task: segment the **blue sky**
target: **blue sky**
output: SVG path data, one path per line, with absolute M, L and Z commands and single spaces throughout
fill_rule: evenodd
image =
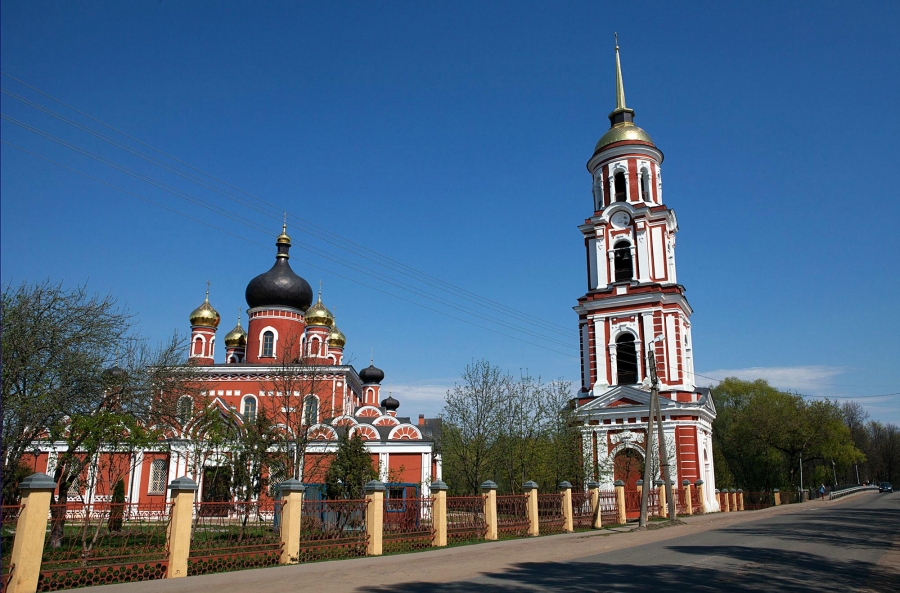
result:
M 193 218 L 186 218 L 2 144 L 2 282 L 51 280 L 116 294 L 129 307 L 150 339 L 188 330 L 187 314 L 202 301 L 207 279 L 225 332 L 233 327 L 247 281 L 271 266 L 282 210 L 291 213 L 292 266 L 314 286 L 324 281 L 324 302 L 335 310 L 357 368 L 367 365 L 371 348 L 401 403 L 401 414 L 437 413 L 444 392 L 470 360 L 485 358 L 506 369 L 578 381 L 577 319 L 571 307 L 586 288 L 584 250 L 577 226 L 591 211 L 590 178 L 584 167 L 614 105 L 613 30 L 619 33 L 628 104 L 664 153 L 665 202 L 679 215 L 677 264 L 692 307 L 697 372 L 712 377 L 768 378 L 777 385 L 811 395 L 850 396 L 899 392 L 896 352 L 900 197 L 897 187 L 900 5 L 896 3 L 662 3 L 562 2 L 381 3 L 35 2 L 2 2 L 2 70 L 132 137 L 128 139 L 5 76 L 2 88 L 149 154 L 153 146 L 182 162 L 152 153 L 170 168 L 209 173 L 204 188 L 3 94 L 3 115 L 230 212 L 225 217 L 86 157 L 4 119 L 2 139 Z M 861 399 L 874 418 L 900 422 L 900 396 Z M 464 300 L 439 280 L 522 312 L 511 318 Z M 421 271 L 404 276 L 375 263 L 366 248 Z M 301 218 L 359 245 L 314 238 Z M 420 294 L 409 293 L 396 283 L 415 285 Z

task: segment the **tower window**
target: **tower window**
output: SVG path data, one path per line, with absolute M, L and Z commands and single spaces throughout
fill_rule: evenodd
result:
M 624 333 L 616 339 L 616 348 L 617 384 L 621 385 L 628 384 L 634 384 L 638 382 L 637 363 L 637 355 L 634 336 L 629 333 Z
M 615 244 L 614 249 L 615 282 L 629 281 L 633 279 L 633 263 L 631 253 L 631 244 L 625 241 L 621 241 Z
M 618 202 L 627 202 L 626 180 L 624 172 L 619 172 L 614 175 L 615 201 Z
M 243 404 L 243 416 L 247 422 L 252 422 L 255 420 L 256 412 L 257 405 L 255 400 L 251 397 L 245 397 Z
M 202 355 L 203 351 L 203 341 L 201 337 L 197 337 L 194 342 L 194 354 L 197 355 Z
M 271 331 L 267 331 L 263 333 L 262 348 L 262 357 L 274 357 L 274 333 Z
M 651 201 L 650 193 L 649 178 L 649 172 L 647 169 L 643 169 L 640 176 L 641 194 L 643 200 L 648 202 Z

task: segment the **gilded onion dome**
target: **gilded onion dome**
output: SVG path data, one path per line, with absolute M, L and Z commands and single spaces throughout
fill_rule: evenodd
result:
M 616 108 L 609 115 L 611 127 L 600 139 L 595 147 L 595 154 L 608 145 L 623 141 L 648 143 L 653 145 L 653 141 L 648 133 L 633 123 L 634 111 L 626 106 L 618 43 L 616 37 Z
M 317 302 L 308 309 L 305 314 L 306 324 L 309 326 L 323 326 L 331 328 L 334 324 L 334 316 L 323 304 L 321 298 L 321 291 L 320 289 Z
M 237 325 L 225 336 L 224 340 L 226 347 L 235 347 L 242 348 L 246 347 L 247 339 L 247 334 L 241 325 L 240 318 L 239 316 Z
M 328 345 L 331 347 L 344 349 L 346 342 L 346 336 L 338 328 L 335 323 L 327 337 Z
M 214 328 L 218 327 L 221 318 L 218 312 L 213 308 L 209 302 L 209 289 L 207 290 L 205 301 L 191 313 L 189 319 L 192 326 L 200 326 Z

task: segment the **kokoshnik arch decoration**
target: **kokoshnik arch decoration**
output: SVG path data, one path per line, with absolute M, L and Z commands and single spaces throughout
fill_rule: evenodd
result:
M 587 291 L 575 308 L 579 318 L 582 365 L 582 382 L 575 412 L 582 425 L 584 450 L 597 480 L 610 486 L 614 479 L 624 479 L 627 488 L 634 489 L 644 462 L 643 451 L 649 403 L 648 351 L 652 347 L 656 358 L 665 431 L 676 482 L 704 480 L 708 510 L 719 510 L 712 494 L 715 489 L 711 434 L 716 412 L 708 389 L 695 386 L 690 317 L 692 310 L 677 279 L 675 260 L 675 238 L 678 228 L 675 212 L 663 203 L 661 168 L 663 154 L 648 133 L 634 124 L 634 111 L 626 106 L 618 44 L 616 44 L 616 108 L 609 114 L 610 128 L 599 140 L 586 166 L 593 180 L 593 214 L 579 227 L 584 239 L 588 269 Z M 654 465 L 655 479 L 659 477 L 657 461 Z

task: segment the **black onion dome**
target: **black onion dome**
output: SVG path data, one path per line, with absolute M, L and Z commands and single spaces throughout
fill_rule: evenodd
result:
M 248 285 L 245 292 L 245 298 L 249 308 L 254 308 L 270 306 L 286 306 L 306 312 L 312 302 L 312 290 L 308 282 L 293 271 L 288 263 L 290 243 L 290 239 L 284 231 L 278 238 L 276 244 L 278 251 L 276 255 L 276 262 L 270 270 L 254 278 Z
M 363 369 L 359 372 L 359 376 L 364 384 L 374 383 L 377 384 L 381 382 L 384 378 L 384 372 L 370 363 L 370 366 Z
M 389 395 L 387 399 L 382 400 L 381 405 L 386 411 L 395 411 L 399 408 L 400 402 L 396 399 Z

